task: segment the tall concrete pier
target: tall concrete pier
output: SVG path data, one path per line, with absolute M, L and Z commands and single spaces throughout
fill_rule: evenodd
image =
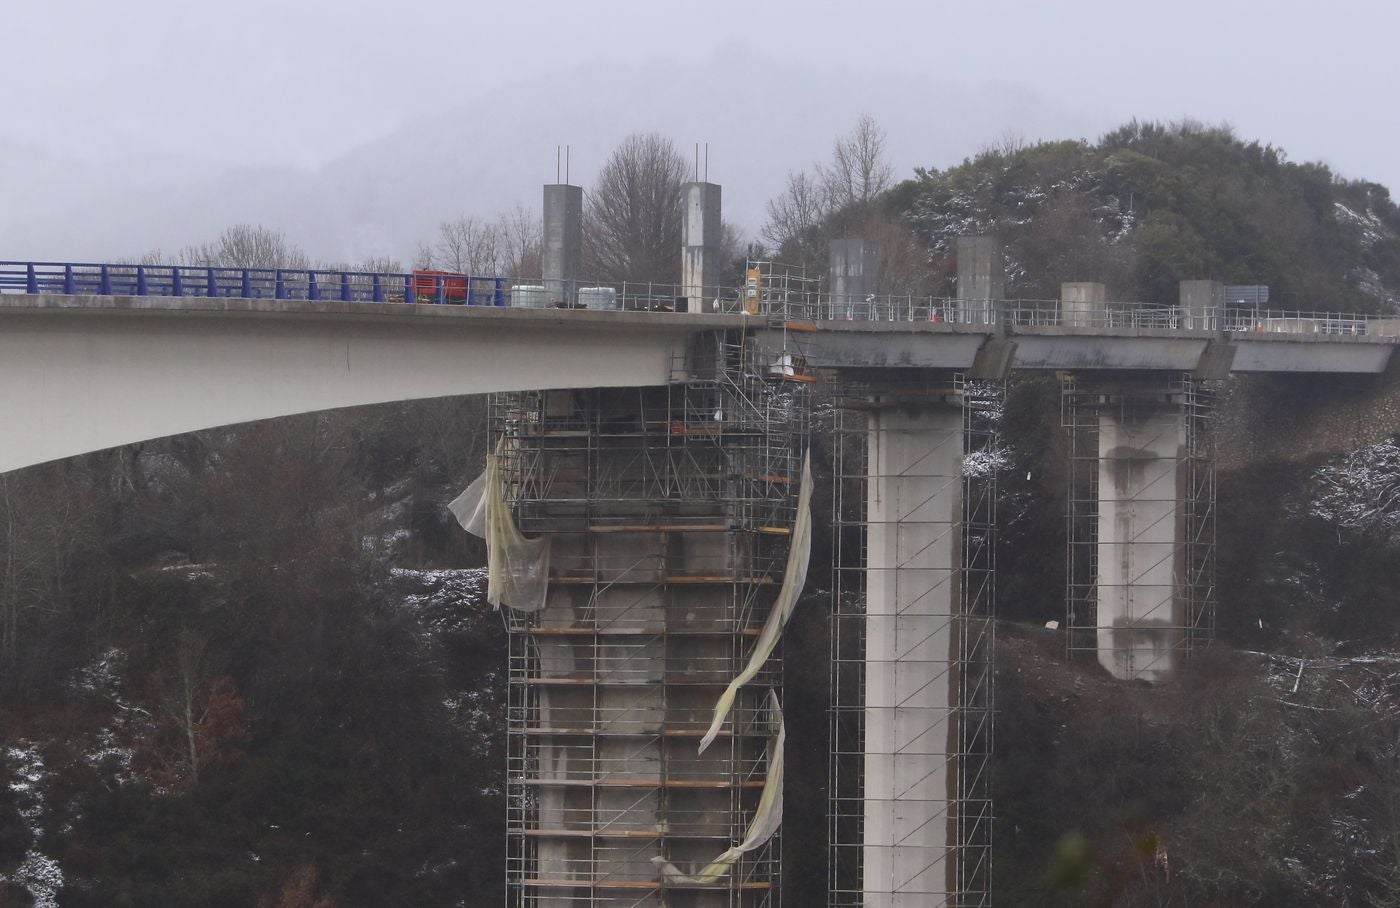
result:
M 683 187 L 681 294 L 685 301 L 686 310 L 690 312 L 712 312 L 715 291 L 718 284 L 721 264 L 719 260 L 722 237 L 721 206 L 721 186 L 706 182 L 690 182 Z
M 971 399 L 956 376 L 949 374 L 898 385 L 868 387 L 866 399 L 847 401 L 845 411 L 866 442 L 861 460 L 837 465 L 837 509 L 843 517 L 836 563 L 838 588 L 833 635 L 835 714 L 833 729 L 833 907 L 920 908 L 984 904 L 990 823 L 986 786 L 990 711 L 992 493 L 968 472 L 969 449 L 984 453 L 984 431 L 969 433 Z M 846 556 L 847 535 L 856 528 L 864 532 L 863 558 Z
M 578 285 L 582 264 L 582 187 L 568 184 L 546 184 L 543 191 L 542 266 L 546 302 L 570 305 L 576 302 Z
M 1177 595 L 1178 578 L 1184 574 L 1183 483 L 1185 428 L 1180 408 L 1156 402 L 1126 399 L 1121 407 L 1101 412 L 1099 429 L 1098 604 L 1099 662 L 1117 677 L 1157 681 L 1170 675 L 1182 654 L 1186 622 L 1185 604 Z
M 870 908 L 922 908 L 943 904 L 955 885 L 954 856 L 949 852 L 951 807 L 956 798 L 954 724 L 956 654 L 954 625 L 959 606 L 960 533 L 963 448 L 962 407 L 935 404 L 872 413 L 868 438 L 865 790 L 863 874 L 864 904 Z
M 1118 678 L 1160 681 L 1170 677 L 1193 646 L 1208 640 L 1213 613 L 1214 465 L 1210 427 L 1214 394 L 1209 384 L 1190 375 L 1146 374 L 1076 380 L 1066 387 L 1066 416 L 1071 435 L 1070 558 L 1068 621 L 1071 648 L 1093 649 L 1102 667 Z

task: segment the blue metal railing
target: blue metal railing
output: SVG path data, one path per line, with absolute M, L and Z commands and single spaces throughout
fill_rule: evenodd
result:
M 61 294 L 309 300 L 356 302 L 402 302 L 506 306 L 506 278 L 419 271 L 415 273 L 379 273 L 317 269 L 270 269 L 191 266 L 0 261 L 0 293 Z

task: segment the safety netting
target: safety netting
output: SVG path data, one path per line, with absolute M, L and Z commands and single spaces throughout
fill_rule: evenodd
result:
M 548 591 L 550 540 L 548 536 L 531 540 L 520 533 L 505 501 L 503 455 L 498 447 L 498 452 L 487 456 L 486 470 L 449 504 L 449 509 L 466 531 L 486 540 L 488 557 L 488 582 L 487 601 L 496 606 L 505 606 L 522 612 L 534 612 L 543 609 Z
M 764 788 L 754 815 L 741 842 L 727 850 L 693 876 L 684 874 L 672 863 L 659 856 L 651 858 L 651 862 L 660 868 L 663 878 L 668 882 L 697 885 L 706 885 L 719 881 L 745 853 L 756 850 L 771 838 L 781 826 L 783 810 L 783 787 L 785 728 L 780 704 L 775 693 L 770 690 L 768 700 L 771 722 L 777 727 L 776 736 L 769 741 L 767 757 L 767 773 Z
M 809 451 L 804 457 L 796 514 L 783 583 L 780 591 L 745 667 L 729 684 L 717 702 L 711 723 L 699 746 L 699 752 L 703 753 L 715 739 L 732 708 L 740 689 L 756 677 L 775 649 L 805 585 L 811 551 L 811 478 L 810 455 Z

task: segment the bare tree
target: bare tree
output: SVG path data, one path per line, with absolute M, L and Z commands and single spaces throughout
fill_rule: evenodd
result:
M 612 152 L 588 198 L 585 254 L 589 270 L 608 280 L 679 281 L 682 190 L 688 168 L 684 158 L 670 139 L 655 133 L 630 135 Z
M 867 205 L 890 186 L 894 170 L 885 157 L 886 133 L 873 117 L 864 113 L 849 133 L 834 142 L 830 163 L 817 166 L 817 172 L 829 204 L 837 208 Z
M 789 174 L 784 192 L 768 202 L 768 220 L 762 231 L 763 238 L 784 258 L 793 261 L 807 261 L 815 256 L 823 221 L 829 212 L 827 196 L 818 180 L 804 172 Z
M 501 236 L 503 274 L 514 276 L 535 276 L 542 273 L 542 226 L 539 216 L 518 203 L 513 210 L 500 216 L 497 223 Z
M 468 274 L 496 274 L 501 271 L 503 248 L 501 232 L 496 224 L 465 215 L 440 223 L 436 243 L 420 245 L 417 263 L 418 267 L 438 269 Z
M 437 241 L 420 244 L 414 266 L 482 276 L 539 274 L 542 234 L 539 218 L 518 204 L 512 211 L 500 215 L 492 222 L 466 214 L 439 224 Z
M 819 268 L 825 262 L 827 242 L 835 236 L 859 234 L 865 230 L 867 221 L 876 215 L 874 201 L 891 186 L 893 170 L 885 156 L 886 133 L 870 115 L 862 115 L 850 132 L 836 139 L 829 162 L 815 164 L 813 172 L 789 173 L 784 192 L 768 202 L 768 220 L 763 230 L 763 237 L 784 260 Z
M 179 255 L 180 262 L 187 265 L 213 267 L 304 270 L 313 266 L 305 252 L 287 240 L 283 233 L 260 226 L 241 224 L 226 229 L 214 242 L 185 248 Z
M 401 260 L 388 256 L 370 256 L 361 260 L 356 269 L 347 269 L 371 273 L 402 273 L 404 269 Z

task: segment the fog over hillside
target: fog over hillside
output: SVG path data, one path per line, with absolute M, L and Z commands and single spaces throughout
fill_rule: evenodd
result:
M 537 208 L 541 183 L 554 181 L 557 145 L 571 145 L 571 181 L 588 186 L 613 145 L 631 131 L 659 131 L 690 153 L 696 142 L 709 143 L 709 179 L 724 185 L 726 216 L 752 237 L 763 223 L 765 202 L 780 189 L 786 174 L 827 156 L 833 137 L 848 130 L 862 112 L 873 114 L 889 133 L 889 154 L 901 178 L 917 166 L 947 166 L 1008 135 L 1029 139 L 1092 135 L 1115 124 L 1121 116 L 1089 115 L 1057 105 L 1029 90 L 1009 84 L 938 81 L 869 68 L 772 62 L 736 48 L 691 63 L 588 64 L 516 82 L 395 128 L 393 113 L 383 113 L 387 133 L 316 168 L 260 166 L 236 168 L 197 159 L 134 152 L 105 164 L 64 158 L 34 142 L 0 142 L 0 257 L 38 260 L 108 259 L 137 256 L 158 248 L 171 256 L 184 245 L 207 241 L 231 223 L 250 222 L 280 229 L 318 260 L 347 262 L 384 254 L 408 259 L 441 220 L 464 213 L 488 216 L 518 203 Z

